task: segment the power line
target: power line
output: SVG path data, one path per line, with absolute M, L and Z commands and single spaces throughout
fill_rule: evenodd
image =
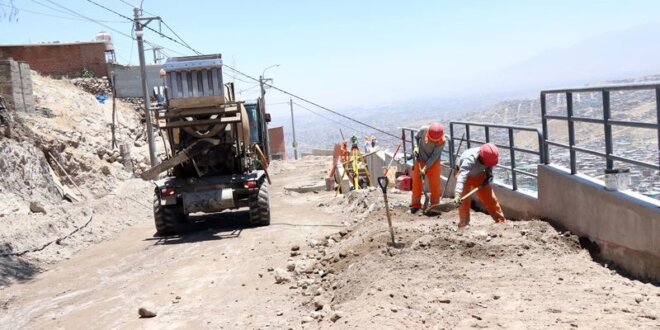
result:
M 268 83 L 263 82 L 264 85 L 297 99 L 334 114 L 383 134 L 399 140 L 399 137 L 393 134 L 361 121 L 352 118 L 339 112 L 330 109 L 310 100 L 292 93 Z M 160 35 L 160 36 L 170 40 L 192 51 L 198 55 L 202 54 L 201 53 L 189 45 L 179 36 L 172 29 L 168 27 L 181 41 L 179 41 L 156 30 L 148 26 L 144 26 L 148 29 Z M 253 77 L 225 64 L 224 66 L 234 72 L 252 80 L 261 83 L 259 79 Z M 117 13 L 91 0 L 87 0 L 88 2 L 97 4 L 97 5 L 113 12 L 123 17 L 127 18 L 127 17 Z M 233 79 L 237 79 L 234 75 Z
M 343 127 L 361 134 L 362 134 L 366 133 L 362 131 L 354 128 L 331 118 L 324 116 L 319 113 L 304 106 L 296 102 L 293 102 L 295 105 L 314 114 L 319 117 L 328 120 L 337 124 Z
M 73 16 L 62 16 L 50 14 L 23 8 L 13 7 L 23 12 L 25 12 L 40 15 L 49 17 L 75 21 L 85 21 L 85 19 L 72 17 Z M 110 23 L 125 23 L 127 22 L 121 21 L 99 20 L 95 20 L 99 22 Z M 0 3 L 0 6 L 6 7 L 10 7 L 12 6 Z
M 117 33 L 130 39 L 134 39 L 133 37 L 125 33 L 107 25 L 87 16 L 86 16 L 66 7 L 56 3 L 54 1 L 48 0 L 44 0 L 46 1 L 65 10 L 66 10 L 75 15 L 83 18 L 91 22 L 97 23 L 98 24 L 108 29 Z M 34 2 L 48 8 L 53 9 L 55 8 L 53 8 L 40 2 L 36 0 L 31 0 Z
M 369 128 L 373 130 L 394 138 L 399 139 L 400 137 L 378 128 L 358 120 L 352 118 L 343 114 L 328 108 L 302 97 L 277 87 L 271 84 L 264 82 L 264 85 L 272 88 L 280 92 L 302 101 L 324 110 L 344 118 L 361 125 Z M 259 80 L 227 65 L 223 66 L 239 74 L 255 81 L 259 82 Z

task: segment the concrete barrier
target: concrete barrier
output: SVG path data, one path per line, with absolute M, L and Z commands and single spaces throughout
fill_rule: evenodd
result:
M 644 279 L 660 280 L 660 202 L 635 193 L 610 191 L 605 190 L 602 182 L 582 175 L 573 175 L 562 169 L 552 166 L 538 165 L 538 179 L 540 207 L 543 217 L 562 226 L 576 234 L 588 238 L 600 247 L 603 258 L 612 261 L 636 277 Z

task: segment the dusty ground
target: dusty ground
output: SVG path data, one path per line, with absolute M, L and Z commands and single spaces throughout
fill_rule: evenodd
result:
M 254 329 L 321 328 L 512 328 L 641 328 L 657 329 L 659 325 L 660 289 L 656 286 L 631 280 L 596 262 L 572 234 L 559 232 L 542 221 L 521 221 L 495 225 L 484 215 L 474 215 L 472 228 L 464 232 L 453 231 L 454 214 L 445 214 L 440 219 L 406 215 L 403 207 L 408 195 L 390 193 L 398 242 L 405 244 L 403 248 L 387 247 L 388 234 L 379 190 L 336 197 L 330 192 L 300 194 L 282 189 L 298 182 L 313 182 L 320 179 L 329 160 L 311 157 L 296 162 L 275 164 L 271 194 L 273 221 L 270 227 L 246 228 L 246 214 L 242 212 L 199 217 L 189 233 L 175 237 L 155 238 L 149 207 L 137 203 L 149 204 L 150 192 L 136 191 L 135 201 L 127 201 L 116 219 L 137 224 L 99 244 L 91 245 L 42 273 L 36 273 L 0 290 L 0 328 L 146 328 L 155 329 L 194 328 Z M 140 319 L 136 311 L 144 306 L 158 314 L 154 319 Z

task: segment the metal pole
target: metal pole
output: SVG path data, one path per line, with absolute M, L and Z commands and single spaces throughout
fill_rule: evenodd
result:
M 138 51 L 141 73 L 141 81 L 145 111 L 145 117 L 147 129 L 147 135 L 149 148 L 150 162 L 152 167 L 156 165 L 158 161 L 156 154 L 154 136 L 150 110 L 150 100 L 147 88 L 147 80 L 144 50 L 142 25 L 140 22 L 140 8 L 134 8 L 135 28 L 137 44 L 138 44 Z
M 658 126 L 656 127 L 657 133 L 658 144 L 657 145 L 659 149 L 659 161 L 658 165 L 660 166 L 660 88 L 656 88 L 655 90 L 656 104 L 656 118 L 657 124 Z
M 260 111 L 262 120 L 264 120 L 264 137 L 263 141 L 264 145 L 264 152 L 266 153 L 267 159 L 269 162 L 272 160 L 268 129 L 267 124 L 265 121 L 266 113 L 265 89 L 264 82 L 264 76 L 260 74 L 259 81 L 260 85 L 261 101 Z
M 609 157 L 613 154 L 612 133 L 612 127 L 609 122 L 611 118 L 611 114 L 610 95 L 609 91 L 603 89 L 602 96 L 603 111 L 604 125 L 605 143 L 606 161 L 606 168 L 609 170 L 613 169 L 614 161 Z
M 515 153 L 514 147 L 515 147 L 513 130 L 514 129 L 510 128 L 508 129 L 509 141 L 510 161 L 512 177 L 512 187 L 514 191 L 517 190 L 517 174 L 515 170 L 516 166 Z
M 293 106 L 293 102 L 291 98 L 290 99 L 290 103 L 291 117 L 292 127 L 293 143 L 292 145 L 294 149 L 294 157 L 296 161 L 298 159 L 297 146 L 295 131 L 294 114 Z
M 573 116 L 573 101 L 572 92 L 566 92 L 567 110 L 567 118 L 569 143 L 570 165 L 571 174 L 577 174 L 576 153 L 575 148 L 575 134 Z
M 540 97 L 541 105 L 542 127 L 542 141 L 539 142 L 539 146 L 544 152 L 542 159 L 544 160 L 544 164 L 548 165 L 550 163 L 549 158 L 549 150 L 548 152 L 549 147 L 546 143 L 547 140 L 549 140 L 548 133 L 548 129 L 546 115 L 547 110 L 546 107 L 546 94 L 542 92 Z

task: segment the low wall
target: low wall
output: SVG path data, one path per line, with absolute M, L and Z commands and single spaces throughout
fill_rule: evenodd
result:
M 0 60 L 0 95 L 5 98 L 7 107 L 13 111 L 30 112 L 34 110 L 34 99 L 32 85 L 30 66 L 26 63 L 19 62 L 12 59 Z
M 136 97 L 143 97 L 141 82 L 140 66 L 109 65 L 110 74 L 115 76 L 115 85 L 117 96 L 121 98 Z M 154 87 L 163 85 L 163 81 L 160 77 L 160 69 L 164 66 L 160 65 L 146 65 L 147 79 L 147 86 L 149 95 L 152 95 Z
M 660 280 L 660 202 L 634 193 L 606 191 L 601 182 L 581 175 L 572 175 L 564 170 L 553 166 L 538 165 L 539 183 L 539 198 L 542 202 L 540 206 L 543 217 L 564 227 L 574 233 L 587 238 L 599 245 L 603 257 L 615 263 L 635 276 L 643 279 Z

